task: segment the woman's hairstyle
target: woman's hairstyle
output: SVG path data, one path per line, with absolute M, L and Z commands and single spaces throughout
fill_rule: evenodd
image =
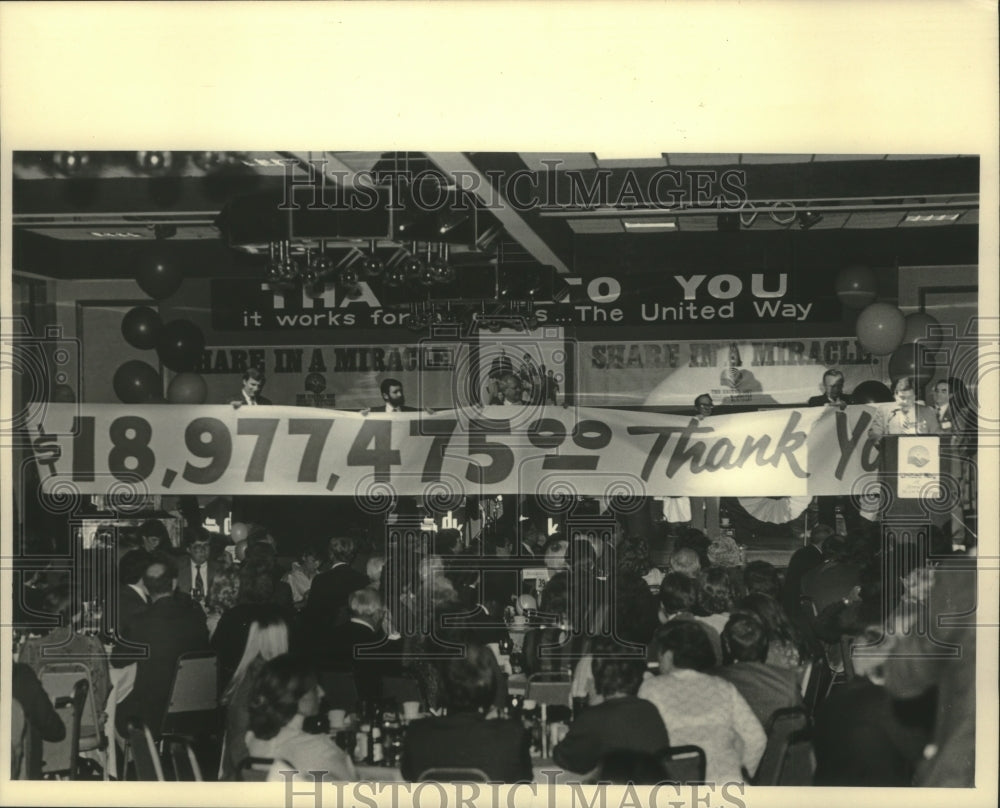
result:
M 240 587 L 240 579 L 238 570 L 233 569 L 217 573 L 213 578 L 209 587 L 208 600 L 208 611 L 221 614 L 237 603 Z
M 648 544 L 643 537 L 632 537 L 619 543 L 615 550 L 616 567 L 619 572 L 630 572 L 640 576 L 647 574 L 650 570 L 651 564 Z
M 499 667 L 492 650 L 480 644 L 468 644 L 464 656 L 447 660 L 443 666 L 442 675 L 447 705 L 450 712 L 472 712 L 489 709 L 495 701 L 500 675 Z
M 635 696 L 641 684 L 646 667 L 646 657 L 625 656 L 622 647 L 607 638 L 595 642 L 592 651 L 593 658 L 592 667 L 596 690 L 599 694 L 606 697 L 621 693 Z
M 374 555 L 369 558 L 366 564 L 366 573 L 369 580 L 377 587 L 381 581 L 382 573 L 386 561 L 385 556 L 379 555 Z
M 777 569 L 767 561 L 757 560 L 748 563 L 743 570 L 743 582 L 748 594 L 759 592 L 777 599 L 781 594 L 781 581 Z
M 248 707 L 250 718 L 250 728 L 258 739 L 267 740 L 275 737 L 278 733 L 297 713 L 300 699 L 316 686 L 317 680 L 315 672 L 305 660 L 288 654 L 283 654 L 265 663 L 258 673 L 252 685 Z
M 691 577 L 680 572 L 673 571 L 666 574 L 660 584 L 660 603 L 666 615 L 692 611 L 696 600 L 696 582 Z
M 691 549 L 697 554 L 701 567 L 705 568 L 709 566 L 708 549 L 711 542 L 704 532 L 695 528 L 686 528 L 674 541 L 674 552 L 684 549 Z
M 278 571 L 276 551 L 269 543 L 261 542 L 249 546 L 239 572 L 239 593 L 238 598 L 241 603 L 267 603 L 273 595 Z
M 248 670 L 259 656 L 266 661 L 288 653 L 289 648 L 288 627 L 280 617 L 271 616 L 256 620 L 251 624 L 243 654 L 223 696 L 223 702 L 227 703 L 242 681 Z
M 703 671 L 713 668 L 716 660 L 707 632 L 701 624 L 692 620 L 675 620 L 660 626 L 654 636 L 654 647 L 659 657 L 669 650 L 673 653 L 673 663 L 675 667 Z
M 764 663 L 767 657 L 768 643 L 766 632 L 759 618 L 752 612 L 739 612 L 732 615 L 721 633 L 721 640 L 723 652 L 723 664 L 730 664 L 734 662 L 755 662 Z
M 786 614 L 779 601 L 763 593 L 752 593 L 741 600 L 738 605 L 739 611 L 752 613 L 759 618 L 764 628 L 769 644 L 781 643 L 793 646 L 799 651 L 800 656 L 804 659 L 808 656 L 808 644 Z
M 559 616 L 566 615 L 569 609 L 569 591 L 570 577 L 568 573 L 564 571 L 556 574 L 547 582 L 542 590 L 540 608 L 542 612 L 554 614 Z
M 711 567 L 699 573 L 695 609 L 695 613 L 704 616 L 727 613 L 731 611 L 733 604 L 733 591 L 729 575 L 726 570 L 720 567 Z

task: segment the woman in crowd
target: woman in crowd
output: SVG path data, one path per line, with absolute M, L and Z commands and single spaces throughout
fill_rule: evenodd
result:
M 583 774 L 594 770 L 604 754 L 616 749 L 655 753 L 665 751 L 670 742 L 664 723 L 656 707 L 650 702 L 637 696 L 646 668 L 645 657 L 628 656 L 618 644 L 606 638 L 594 643 L 592 664 L 595 692 L 591 707 L 580 712 L 570 725 L 568 733 L 553 751 L 553 760 L 564 769 Z
M 60 624 L 41 637 L 26 640 L 18 660 L 27 665 L 40 677 L 44 665 L 63 663 L 81 663 L 89 670 L 92 702 L 99 716 L 104 709 L 111 687 L 107 654 L 98 636 L 80 633 L 78 629 L 82 614 L 82 605 L 71 597 L 69 584 L 59 584 L 48 588 L 43 598 L 43 608 L 46 613 L 59 619 Z
M 695 618 L 721 633 L 728 621 L 734 602 L 734 597 L 731 579 L 726 569 L 721 567 L 710 567 L 699 572 L 696 600 L 694 608 Z
M 423 772 L 433 768 L 475 768 L 484 771 L 491 781 L 509 783 L 530 782 L 533 776 L 527 731 L 520 722 L 512 719 L 487 719 L 486 715 L 495 702 L 500 679 L 500 672 L 494 653 L 483 645 L 469 644 L 464 657 L 450 659 L 443 663 L 441 672 L 448 712 L 446 716 L 421 719 L 408 725 L 402 747 L 401 770 L 404 780 L 417 781 Z
M 216 628 L 223 614 L 235 605 L 238 599 L 239 589 L 239 571 L 234 567 L 222 571 L 215 575 L 210 584 L 207 602 L 206 621 L 210 637 L 214 634 Z
M 265 663 L 260 669 L 251 686 L 249 700 L 250 730 L 246 736 L 247 751 L 251 757 L 270 758 L 274 760 L 267 777 L 270 781 L 284 781 L 281 771 L 291 769 L 296 771 L 295 780 L 313 782 L 313 771 L 326 772 L 330 781 L 352 781 L 357 779 L 352 760 L 327 735 L 307 733 L 303 729 L 304 720 L 319 714 L 321 693 L 315 673 L 304 660 L 285 653 Z
M 221 697 L 221 704 L 226 708 L 226 730 L 220 768 L 220 779 L 232 779 L 241 761 L 247 756 L 246 733 L 250 726 L 249 699 L 254 680 L 265 663 L 288 652 L 288 626 L 277 617 L 256 621 L 251 625 L 245 649 L 237 668 Z
M 740 611 L 749 612 L 757 616 L 764 627 L 768 644 L 766 664 L 786 669 L 800 670 L 810 659 L 808 644 L 801 634 L 785 613 L 778 601 L 766 594 L 755 592 L 742 599 L 738 605 Z
M 638 697 L 650 700 L 658 709 L 674 746 L 692 744 L 702 747 L 706 755 L 706 780 L 711 783 L 729 783 L 743 781 L 742 768 L 752 777 L 764 752 L 766 741 L 765 731 L 749 706 L 733 685 L 719 678 L 703 673 L 714 664 L 712 649 L 705 632 L 694 621 L 676 620 L 659 627 L 654 639 L 660 662 L 660 675 L 646 680 L 639 689 Z

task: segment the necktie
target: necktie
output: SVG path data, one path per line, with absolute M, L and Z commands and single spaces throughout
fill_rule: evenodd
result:
M 204 583 L 201 571 L 201 564 L 196 565 L 196 571 L 193 589 L 196 597 L 200 599 L 204 596 Z

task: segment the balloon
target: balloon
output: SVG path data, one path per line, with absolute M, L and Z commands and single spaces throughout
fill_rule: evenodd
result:
M 894 383 L 898 379 L 905 376 L 914 377 L 917 388 L 917 399 L 922 398 L 921 393 L 922 388 L 929 384 L 934 375 L 935 368 L 929 366 L 924 358 L 924 348 L 918 343 L 907 343 L 899 346 L 893 353 L 888 362 L 888 369 L 890 377 Z
M 139 404 L 148 403 L 156 396 L 160 395 L 162 390 L 162 384 L 159 372 L 145 362 L 138 360 L 129 360 L 121 365 L 114 374 L 113 385 L 116 394 L 123 403 L 132 404 Z
M 856 404 L 889 403 L 893 401 L 893 396 L 889 388 L 881 382 L 873 379 L 867 380 L 859 384 L 850 395 L 851 401 Z
M 936 350 L 941 347 L 942 338 L 940 332 L 940 324 L 934 317 L 922 312 L 906 315 L 904 333 L 901 344 L 909 344 L 919 340 L 921 345 L 931 350 Z M 933 336 L 928 336 L 929 332 Z
M 207 385 L 203 377 L 196 373 L 186 372 L 176 375 L 168 386 L 167 399 L 170 403 L 181 404 L 204 404 L 207 398 L 208 392 Z
M 143 350 L 151 349 L 155 347 L 162 324 L 159 314 L 151 308 L 145 306 L 141 306 L 132 309 L 122 318 L 121 331 L 125 339 L 131 346 Z
M 137 264 L 136 279 L 141 289 L 151 297 L 158 300 L 168 297 L 178 290 L 183 279 L 180 270 L 170 262 L 168 258 L 161 252 L 157 250 L 151 250 L 140 255 Z
M 876 355 L 890 354 L 900 345 L 905 328 L 905 318 L 897 307 L 885 303 L 873 303 L 864 309 L 859 316 L 856 325 L 858 339 L 866 351 Z
M 177 372 L 193 371 L 197 367 L 205 342 L 204 336 L 199 327 L 190 320 L 173 320 L 161 329 L 156 348 L 159 358 L 165 366 Z
M 835 287 L 837 296 L 841 303 L 849 308 L 862 309 L 875 301 L 877 293 L 877 281 L 874 271 L 867 267 L 854 265 L 844 268 L 837 275 Z
M 242 522 L 232 523 L 230 536 L 235 543 L 246 540 L 249 532 L 247 524 L 241 523 Z

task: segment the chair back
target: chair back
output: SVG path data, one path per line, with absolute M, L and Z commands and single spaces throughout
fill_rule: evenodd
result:
M 808 727 L 809 719 L 804 708 L 798 706 L 776 709 L 766 723 L 767 745 L 752 781 L 753 785 L 776 785 L 778 780 L 788 738 L 794 733 Z
M 238 781 L 247 782 L 265 782 L 272 767 L 276 762 L 281 763 L 284 770 L 293 770 L 292 765 L 283 759 L 278 759 L 252 756 L 243 759 L 237 769 L 236 777 Z
M 810 716 L 814 716 L 816 710 L 829 693 L 833 683 L 834 675 L 824 655 L 820 654 L 814 657 L 810 665 L 804 696 L 805 707 Z
M 400 705 L 409 701 L 424 702 L 418 680 L 406 677 L 384 676 L 382 680 L 382 699 L 387 700 L 394 700 Z
M 541 672 L 529 676 L 525 694 L 526 699 L 534 700 L 537 704 L 572 706 L 571 691 L 571 680 L 569 674 L 558 672 Z
M 813 784 L 813 778 L 815 771 L 815 758 L 811 736 L 809 729 L 801 729 L 791 734 L 786 740 L 778 775 L 775 785 L 782 786 L 808 786 Z
M 184 654 L 178 658 L 166 711 L 161 728 L 161 734 L 191 736 L 216 731 L 219 717 L 218 690 L 218 660 L 215 652 L 193 652 Z
M 190 743 L 185 739 L 176 737 L 164 738 L 175 781 L 185 782 L 202 782 L 203 778 L 199 764 Z
M 78 680 L 85 679 L 88 684 L 88 695 L 81 714 L 81 738 L 100 738 L 102 733 L 100 718 L 92 695 L 93 685 L 88 667 L 81 662 L 61 662 L 42 665 L 39 675 L 39 679 L 43 687 L 52 700 L 71 695 Z
M 359 700 L 359 696 L 353 673 L 338 671 L 320 671 L 318 677 L 320 685 L 324 692 L 325 698 L 331 708 L 350 710 L 354 710 Z
M 449 767 L 438 767 L 425 770 L 417 779 L 419 783 L 429 781 L 450 783 L 467 782 L 486 783 L 490 782 L 489 775 L 477 768 Z
M 22 764 L 24 760 L 24 751 L 27 734 L 27 725 L 22 706 L 14 698 L 11 702 L 11 766 L 10 775 L 11 779 L 22 779 Z
M 81 718 L 89 691 L 88 679 L 78 679 L 74 685 L 70 694 L 53 699 L 53 705 L 66 730 L 63 740 L 56 742 L 43 741 L 41 772 L 42 776 L 51 775 L 67 778 L 71 780 L 76 778 L 78 762 Z
M 135 765 L 136 779 L 142 781 L 164 781 L 165 779 L 159 754 L 151 732 L 141 720 L 131 717 L 128 722 L 127 736 L 128 748 Z
M 699 746 L 689 744 L 670 747 L 663 753 L 661 759 L 670 776 L 670 782 L 681 784 L 694 784 L 705 783 L 706 757 L 704 750 Z

